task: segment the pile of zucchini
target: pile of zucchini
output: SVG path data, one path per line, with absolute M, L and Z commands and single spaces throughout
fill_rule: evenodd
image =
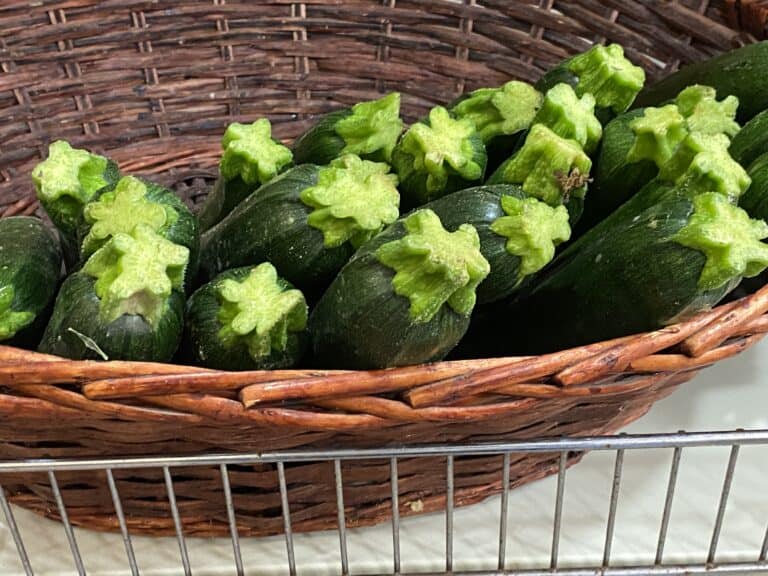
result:
M 518 81 L 476 90 L 434 109 L 408 127 L 401 118 L 399 93 L 326 114 L 290 147 L 273 138 L 269 120 L 231 124 L 223 135 L 219 176 L 203 204 L 194 212 L 170 190 L 135 175 L 121 173 L 113 160 L 58 140 L 31 173 L 40 202 L 54 226 L 26 216 L 0 219 L 0 340 L 73 359 L 180 362 L 227 370 L 315 367 L 370 369 L 415 364 L 456 356 L 535 354 L 653 329 L 682 320 L 719 302 L 745 278 L 756 277 L 768 266 L 768 116 L 768 43 L 757 43 L 689 67 L 645 89 L 645 75 L 617 45 L 596 46 L 559 64 L 534 85 Z

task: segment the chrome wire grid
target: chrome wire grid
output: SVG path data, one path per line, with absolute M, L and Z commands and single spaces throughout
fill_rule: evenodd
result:
M 289 464 L 322 461 L 334 465 L 339 547 L 339 573 L 346 576 L 350 573 L 345 514 L 342 462 L 356 460 L 388 460 L 390 469 L 392 529 L 392 575 L 405 576 L 416 573 L 401 572 L 398 461 L 402 458 L 444 458 L 446 463 L 446 493 L 444 571 L 428 573 L 474 576 L 497 574 L 534 576 L 556 574 L 572 576 L 602 575 L 613 576 L 768 573 L 768 525 L 760 547 L 750 562 L 717 563 L 718 545 L 740 449 L 748 445 L 768 445 L 768 430 L 611 436 L 523 441 L 466 445 L 436 445 L 356 450 L 296 451 L 253 454 L 65 460 L 0 461 L 0 504 L 24 569 L 29 576 L 34 574 L 21 534 L 1 483 L 4 474 L 37 472 L 47 474 L 77 572 L 81 576 L 87 574 L 56 476 L 59 471 L 102 471 L 110 492 L 121 531 L 130 574 L 140 575 L 133 544 L 122 508 L 120 493 L 112 471 L 139 468 L 154 468 L 162 470 L 178 543 L 181 574 L 193 575 L 173 483 L 173 470 L 178 467 L 215 466 L 219 469 L 229 524 L 235 573 L 241 576 L 245 574 L 228 471 L 229 465 L 274 464 L 279 481 L 286 548 L 285 574 L 293 576 L 297 574 L 291 519 L 291 508 L 284 467 Z M 507 564 L 507 540 L 510 474 L 510 455 L 536 452 L 557 453 L 559 457 L 549 569 L 514 569 Z M 730 453 L 716 509 L 716 517 L 705 563 L 680 565 L 664 563 L 664 553 L 682 453 L 686 448 L 730 446 Z M 625 453 L 648 449 L 670 449 L 672 454 L 654 562 L 639 566 L 613 566 L 611 556 Z M 454 458 L 465 456 L 495 456 L 503 462 L 496 570 L 454 572 Z M 560 567 L 559 552 L 567 461 L 570 452 L 611 451 L 615 456 L 602 560 L 598 566 Z

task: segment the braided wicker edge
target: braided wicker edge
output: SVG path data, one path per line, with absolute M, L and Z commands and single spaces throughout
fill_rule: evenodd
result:
M 768 285 L 756 293 L 701 314 L 688 321 L 647 333 L 625 337 L 535 357 L 517 357 L 455 361 L 375 371 L 293 370 L 225 372 L 178 365 L 112 361 L 72 361 L 9 347 L 0 347 L 0 384 L 6 391 L 0 398 L 0 413 L 9 397 L 57 397 L 55 401 L 77 412 L 79 402 L 101 402 L 117 410 L 146 411 L 149 418 L 153 405 L 173 409 L 179 413 L 246 423 L 292 424 L 312 429 L 344 429 L 381 426 L 389 422 L 466 419 L 482 419 L 519 408 L 523 399 L 589 398 L 641 390 L 653 384 L 656 375 L 697 370 L 743 351 L 768 332 Z M 488 403 L 488 394 L 496 394 L 505 400 Z M 80 385 L 83 395 L 66 387 L 72 384 Z

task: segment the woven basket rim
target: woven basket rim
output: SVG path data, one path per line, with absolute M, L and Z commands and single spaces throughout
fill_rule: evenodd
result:
M 538 356 L 457 360 L 371 371 L 296 369 L 288 370 L 224 371 L 177 364 L 119 361 L 71 360 L 7 346 L 0 346 L 0 382 L 8 388 L 53 384 L 80 384 L 83 396 L 90 401 L 110 403 L 140 398 L 151 399 L 160 404 L 164 397 L 172 400 L 168 408 L 189 410 L 189 414 L 208 415 L 216 408 L 211 392 L 234 391 L 245 410 L 242 415 L 246 420 L 282 422 L 300 426 L 302 419 L 316 417 L 321 428 L 330 428 L 386 425 L 387 420 L 411 420 L 416 412 L 428 412 L 429 419 L 482 418 L 548 399 L 608 396 L 652 387 L 665 375 L 694 371 L 744 351 L 768 331 L 768 284 L 755 293 L 699 314 L 689 320 L 652 331 L 586 345 Z M 477 396 L 501 389 L 511 397 L 492 404 L 462 405 Z M 346 413 L 327 413 L 278 407 L 307 401 L 325 409 L 350 411 Z M 402 395 L 403 403 L 381 397 L 392 393 Z M 619 382 L 610 380 L 621 374 Z

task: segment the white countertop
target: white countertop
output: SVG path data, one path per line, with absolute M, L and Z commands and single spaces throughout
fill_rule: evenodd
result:
M 768 338 L 740 356 L 709 369 L 656 405 L 648 415 L 625 430 L 634 433 L 717 430 L 740 428 L 768 428 Z M 728 447 L 687 449 L 683 454 L 665 556 L 666 561 L 701 562 L 706 557 L 728 456 Z M 654 556 L 672 451 L 627 452 L 617 515 L 612 559 L 617 563 L 649 562 Z M 567 473 L 560 552 L 561 564 L 586 563 L 600 564 L 614 463 L 613 453 L 592 453 Z M 768 520 L 768 504 L 763 477 L 768 471 L 768 446 L 743 448 L 740 455 L 719 546 L 718 560 L 747 561 L 756 559 Z M 507 564 L 522 567 L 548 567 L 556 480 L 549 478 L 510 492 Z M 499 497 L 491 498 L 480 504 L 455 511 L 454 569 L 495 569 L 498 543 Z M 76 574 L 62 526 L 15 507 L 16 517 L 36 574 L 47 576 Z M 402 520 L 401 539 L 403 570 L 444 570 L 444 516 L 440 513 Z M 348 531 L 350 565 L 352 574 L 392 572 L 392 541 L 390 524 Z M 121 536 L 77 530 L 76 535 L 88 573 L 94 576 L 121 576 L 130 574 Z M 295 536 L 298 574 L 335 574 L 340 572 L 338 535 L 334 532 Z M 176 539 L 133 538 L 138 564 L 144 576 L 182 575 Z M 202 576 L 235 575 L 230 539 L 188 539 L 193 575 Z M 287 574 L 285 545 L 282 537 L 241 540 L 246 574 Z M 0 523 L 0 573 L 10 576 L 23 573 L 10 533 Z

